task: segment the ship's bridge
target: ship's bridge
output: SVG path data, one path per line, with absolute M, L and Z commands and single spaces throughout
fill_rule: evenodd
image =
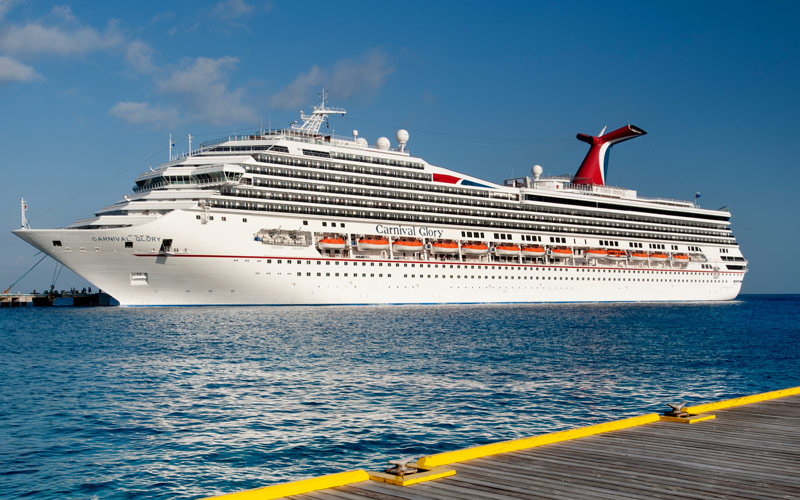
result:
M 216 187 L 229 184 L 233 185 L 238 184 L 246 170 L 240 165 L 224 163 L 219 164 L 199 166 L 189 165 L 171 165 L 158 170 L 141 174 L 136 180 L 136 184 L 133 189 L 134 193 L 161 188 L 203 188 Z

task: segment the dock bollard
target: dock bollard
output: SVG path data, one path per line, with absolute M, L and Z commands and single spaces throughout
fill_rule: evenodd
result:
M 673 410 L 669 411 L 665 411 L 664 414 L 665 416 L 674 417 L 688 417 L 689 413 L 681 410 L 685 406 L 686 402 L 683 402 L 676 405 L 675 404 L 665 403 Z
M 408 464 L 413 462 L 416 463 L 417 459 L 415 458 L 404 458 L 406 459 L 393 460 L 387 461 L 394 466 L 386 469 L 385 468 L 385 473 L 394 475 L 399 476 L 404 476 L 410 474 L 417 473 L 418 469 L 414 467 L 409 466 Z

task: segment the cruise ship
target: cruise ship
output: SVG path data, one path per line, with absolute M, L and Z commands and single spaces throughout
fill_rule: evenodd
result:
M 354 130 L 350 138 L 319 133 L 330 116 L 346 114 L 344 109 L 328 107 L 324 93 L 321 104 L 286 129 L 233 136 L 202 144 L 198 148 L 165 163 L 138 176 L 131 193 L 90 217 L 60 229 L 30 229 L 25 222 L 14 233 L 117 299 L 124 306 L 189 305 L 410 304 L 731 300 L 738 295 L 747 266 L 730 227 L 730 211 L 699 208 L 695 202 L 641 197 L 633 190 L 606 185 L 609 151 L 615 144 L 646 134 L 633 124 L 596 136 L 577 134 L 590 148 L 575 176 L 543 177 L 541 166 L 533 166 L 531 175 L 498 184 L 428 163 L 407 151 L 408 131 L 398 130 L 395 145 L 382 136 L 372 146 Z

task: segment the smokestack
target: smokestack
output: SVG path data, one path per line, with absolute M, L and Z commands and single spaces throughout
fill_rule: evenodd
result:
M 590 149 L 583 161 L 573 180 L 573 184 L 600 185 L 605 185 L 610 150 L 613 145 L 646 134 L 645 131 L 633 125 L 627 125 L 623 127 L 598 137 L 581 134 L 577 134 L 577 139 L 590 144 Z

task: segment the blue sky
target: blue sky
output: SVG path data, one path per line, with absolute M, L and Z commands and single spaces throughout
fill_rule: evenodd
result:
M 800 246 L 797 185 L 800 102 L 800 7 L 794 2 L 666 2 L 662 3 L 532 2 L 309 2 L 228 0 L 219 2 L 49 2 L 0 0 L 0 97 L 2 133 L 0 225 L 0 289 L 6 288 L 36 261 L 35 251 L 9 232 L 19 226 L 19 196 L 27 198 L 32 228 L 61 227 L 129 194 L 135 175 L 166 160 L 169 133 L 182 151 L 190 132 L 197 142 L 265 126 L 285 126 L 316 101 L 321 85 L 328 87 L 331 104 L 347 108 L 348 116 L 330 123 L 336 134 L 349 135 L 354 128 L 371 141 L 408 128 L 411 152 L 437 164 L 496 182 L 527 173 L 533 164 L 542 164 L 546 175 L 574 173 L 587 150 L 574 136 L 633 123 L 650 134 L 614 148 L 607 183 L 636 189 L 644 196 L 691 199 L 698 190 L 702 207 L 731 207 L 734 231 L 751 265 L 742 291 L 752 293 L 800 293 L 800 273 L 790 260 Z M 13 289 L 42 289 L 51 282 L 55 265 L 49 258 Z M 63 271 L 56 287 L 86 286 L 75 274 Z

